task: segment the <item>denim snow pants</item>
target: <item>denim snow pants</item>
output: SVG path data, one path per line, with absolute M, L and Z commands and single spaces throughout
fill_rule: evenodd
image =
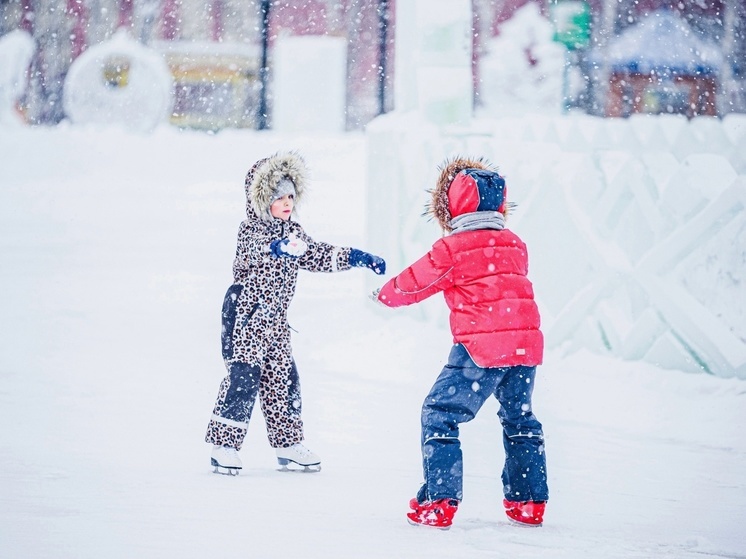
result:
M 505 451 L 505 462 L 502 474 L 503 491 L 506 499 L 513 501 L 548 501 L 548 493 L 542 425 L 532 413 L 531 402 L 536 367 L 524 366 L 485 368 L 477 366 L 461 344 L 455 344 L 451 350 L 448 361 L 424 402 L 422 410 L 422 451 L 425 482 L 418 494 L 418 500 L 462 499 L 463 483 L 462 453 L 459 438 L 459 425 L 473 419 L 489 396 L 494 395 L 500 403 L 498 414 L 503 430 L 503 443 Z

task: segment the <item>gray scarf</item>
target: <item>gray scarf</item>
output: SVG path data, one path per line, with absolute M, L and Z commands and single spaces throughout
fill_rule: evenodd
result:
M 482 211 L 478 212 L 473 212 L 460 215 L 454 218 L 449 222 L 452 229 L 452 233 L 484 229 L 489 229 L 500 230 L 504 229 L 505 223 L 505 219 L 502 213 L 495 211 Z

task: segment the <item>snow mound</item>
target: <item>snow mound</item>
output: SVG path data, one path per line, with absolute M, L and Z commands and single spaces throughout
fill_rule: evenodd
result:
M 15 104 L 24 92 L 26 81 L 26 73 L 35 51 L 35 45 L 33 39 L 27 32 L 20 30 L 15 30 L 0 38 L 0 122 L 16 122 L 20 121 L 14 110 Z
M 500 35 L 487 43 L 488 52 L 482 57 L 480 96 L 485 113 L 492 115 L 510 115 L 526 113 L 560 114 L 562 107 L 562 85 L 565 48 L 552 39 L 554 31 L 552 24 L 541 14 L 536 4 L 529 3 L 515 13 L 513 17 L 500 26 Z
M 64 110 L 74 124 L 118 125 L 134 131 L 147 132 L 166 120 L 171 111 L 173 102 L 173 80 L 168 66 L 160 55 L 131 39 L 125 30 L 119 30 L 110 41 L 93 46 L 74 61 L 66 78 L 64 88 Z

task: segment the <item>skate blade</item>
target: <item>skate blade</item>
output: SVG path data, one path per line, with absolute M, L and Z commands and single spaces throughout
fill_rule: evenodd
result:
M 407 522 L 411 525 L 417 527 L 424 528 L 437 529 L 442 531 L 446 531 L 450 529 L 452 525 L 446 526 L 437 526 L 419 523 L 414 521 L 407 517 Z
M 516 520 L 509 516 L 507 516 L 507 518 L 511 524 L 522 527 L 527 528 L 538 528 L 542 527 L 543 523 L 536 524 L 532 524 L 523 522 Z
M 213 459 L 211 459 L 211 464 L 213 467 L 213 473 L 222 475 L 233 476 L 238 476 L 241 468 L 230 468 L 222 466 Z
M 278 463 L 280 466 L 277 471 L 283 472 L 304 473 L 317 473 L 321 471 L 321 464 L 309 465 L 302 465 L 287 459 L 278 458 Z
M 224 475 L 234 477 L 239 475 L 240 469 L 233 468 L 229 468 L 215 467 L 212 472 L 219 475 Z

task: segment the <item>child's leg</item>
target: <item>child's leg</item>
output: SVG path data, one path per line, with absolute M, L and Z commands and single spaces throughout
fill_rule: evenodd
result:
M 449 359 L 425 400 L 422 409 L 422 448 L 425 483 L 418 494 L 418 501 L 433 501 L 446 498 L 462 500 L 463 477 L 462 456 L 459 438 L 459 424 L 472 420 L 487 399 L 494 391 L 496 380 L 494 372 L 476 366 L 462 345 L 458 344 L 452 348 Z
M 209 423 L 205 440 L 209 443 L 221 446 L 227 446 L 240 450 L 247 432 L 248 424 L 255 399 L 258 391 L 260 376 L 259 368 L 245 363 L 231 363 L 228 367 L 229 373 L 222 381 L 211 419 Z
M 546 501 L 548 497 L 546 463 L 542 425 L 533 414 L 531 404 L 536 367 L 516 366 L 508 369 L 497 387 L 495 394 L 501 405 L 498 415 L 503 427 L 503 439 L 505 451 L 505 464 L 502 475 L 505 498 L 511 501 Z
M 299 377 L 297 369 L 291 353 L 290 344 L 279 344 L 269 350 L 263 373 L 259 392 L 260 402 L 265 419 L 269 443 L 274 448 L 285 448 L 304 441 L 303 425 L 301 414 L 302 409 Z

